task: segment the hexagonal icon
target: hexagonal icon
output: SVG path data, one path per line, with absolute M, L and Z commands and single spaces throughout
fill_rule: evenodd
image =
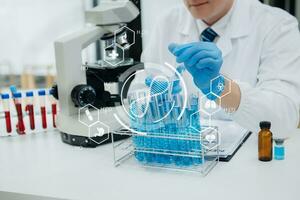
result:
M 105 48 L 104 59 L 104 61 L 110 65 L 115 67 L 116 66 L 124 62 L 124 49 L 122 48 L 117 44 L 113 44 Z
M 114 38 L 115 44 L 118 44 L 122 49 L 126 50 L 130 48 L 131 46 L 135 44 L 135 31 L 126 26 L 124 26 L 114 32 Z
M 211 119 L 211 115 L 207 114 L 208 113 L 203 112 L 200 110 L 199 110 L 195 112 L 190 115 L 190 128 L 191 128 L 195 131 L 199 133 L 202 131 L 202 127 L 203 125 L 201 121 L 203 120 L 204 119 L 208 119 L 208 125 L 212 124 L 210 123 Z M 201 117 L 201 120 L 200 119 Z
M 208 94 L 205 96 L 201 97 L 200 102 L 200 110 L 208 114 L 208 115 L 212 115 L 216 113 L 221 110 L 221 108 L 216 102 L 216 101 L 209 100 L 207 97 L 207 96 L 208 95 L 212 95 L 216 96 L 220 103 L 221 103 L 221 98 L 211 93 L 209 94 Z
M 220 139 L 220 134 L 217 129 L 212 127 L 208 127 L 208 128 L 202 130 L 200 134 L 200 139 L 202 147 L 209 151 L 212 150 L 220 145 L 221 140 Z
M 220 75 L 211 80 L 210 85 L 210 92 L 216 96 L 220 98 L 224 97 L 229 94 L 231 93 L 231 86 L 232 88 L 231 80 L 222 75 Z M 228 91 L 224 93 L 223 91 L 221 95 L 220 96 L 220 92 L 224 90 L 226 81 L 229 85 L 229 89 Z M 212 86 L 216 86 L 215 88 Z
M 97 122 L 91 126 L 89 128 L 88 138 L 92 141 L 99 145 L 100 144 L 108 140 L 109 138 L 110 129 L 109 126 L 102 122 L 99 121 Z M 102 140 L 100 141 L 96 141 L 94 138 L 97 137 L 104 137 L 100 139 Z
M 95 107 L 90 104 L 87 105 L 79 109 L 78 117 L 78 121 L 83 124 L 89 127 L 90 126 L 91 126 L 97 122 L 99 121 L 99 110 Z

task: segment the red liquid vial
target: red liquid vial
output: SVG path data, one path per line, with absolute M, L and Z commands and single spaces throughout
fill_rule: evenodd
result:
M 9 94 L 1 94 L 2 101 L 4 113 L 5 113 L 6 130 L 9 135 L 12 131 L 11 119 L 10 110 L 10 98 Z
M 25 134 L 25 127 L 23 119 L 22 108 L 22 107 L 21 103 L 19 103 L 17 102 L 15 106 L 16 106 L 18 121 L 17 128 L 17 132 L 20 134 Z
M 7 133 L 11 133 L 12 132 L 11 121 L 10 111 L 5 111 L 5 117 L 6 125 L 6 129 Z
M 35 128 L 35 124 L 34 113 L 34 109 L 33 105 L 27 105 L 26 108 L 26 110 L 29 116 L 30 128 L 32 130 L 36 129 Z
M 46 110 L 45 106 L 43 106 L 41 107 L 41 111 L 42 125 L 43 129 L 46 129 L 47 127 L 47 121 L 46 114 Z
M 56 121 L 57 109 L 57 105 L 56 104 L 52 104 L 52 115 L 53 127 L 56 128 Z

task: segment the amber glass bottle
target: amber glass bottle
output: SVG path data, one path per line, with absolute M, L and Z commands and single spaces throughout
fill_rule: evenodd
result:
M 260 126 L 261 130 L 259 133 L 258 138 L 258 156 L 260 161 L 271 161 L 273 156 L 273 153 L 272 148 L 273 150 L 272 141 L 272 132 L 270 131 L 271 125 L 271 123 L 266 121 L 262 121 L 264 122 L 260 122 Z

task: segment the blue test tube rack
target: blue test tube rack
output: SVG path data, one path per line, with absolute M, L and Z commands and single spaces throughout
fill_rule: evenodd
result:
M 135 116 L 139 115 L 139 117 L 135 117 L 131 118 L 130 125 L 134 131 L 146 133 L 139 135 L 134 135 L 132 139 L 135 149 L 135 158 L 140 162 L 146 164 L 150 164 L 167 165 L 174 164 L 177 166 L 183 167 L 202 164 L 201 153 L 201 147 L 200 140 L 190 139 L 191 138 L 200 138 L 200 132 L 195 129 L 201 130 L 200 121 L 200 116 L 197 112 L 199 109 L 198 97 L 196 96 L 189 97 L 189 107 L 184 110 L 184 115 L 178 120 L 179 114 L 183 110 L 182 104 L 176 102 L 183 97 L 181 96 L 171 99 L 170 95 L 166 95 L 163 97 L 151 97 L 150 102 L 140 102 L 131 98 L 130 107 L 130 112 L 135 114 Z M 141 117 L 140 113 L 145 113 Z M 191 125 L 196 128 L 191 128 Z

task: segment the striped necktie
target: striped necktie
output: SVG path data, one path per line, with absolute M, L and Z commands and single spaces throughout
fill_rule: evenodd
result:
M 215 39 L 218 35 L 214 30 L 209 27 L 207 28 L 202 32 L 200 36 L 200 40 L 206 42 L 214 42 Z

